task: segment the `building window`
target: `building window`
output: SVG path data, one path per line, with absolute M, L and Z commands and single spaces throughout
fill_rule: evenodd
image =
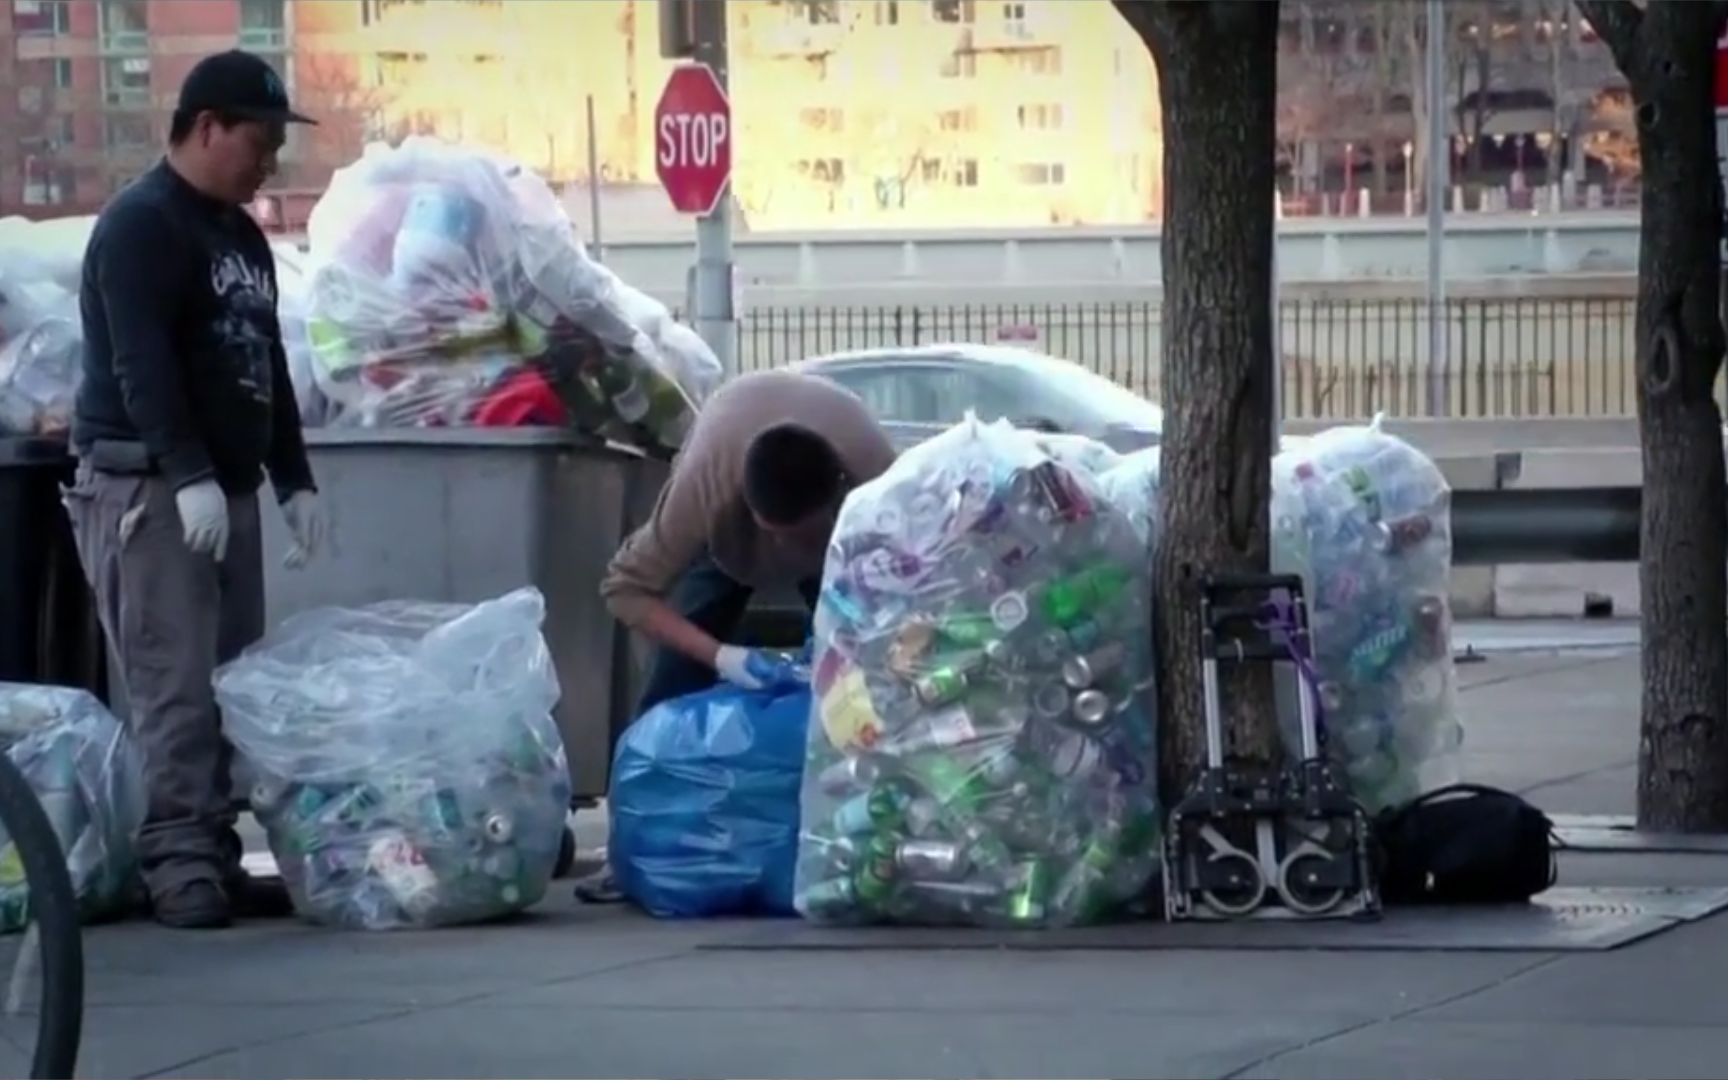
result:
M 150 83 L 151 67 L 149 57 L 127 57 L 123 58 L 109 58 L 104 63 L 104 98 L 108 105 L 131 107 L 147 106 L 151 103 Z
M 19 37 L 55 36 L 68 34 L 70 30 L 70 13 L 68 0 L 13 0 L 13 28 Z
M 919 165 L 921 179 L 926 183 L 935 183 L 940 180 L 942 173 L 942 162 L 938 159 L 922 158 Z
M 373 26 L 385 21 L 392 9 L 425 7 L 429 0 L 361 0 L 359 13 L 361 26 Z M 468 7 L 500 9 L 504 0 L 437 0 L 440 6 L 459 3 Z
M 798 164 L 798 172 L 807 178 L 817 182 L 838 185 L 843 183 L 845 177 L 844 162 L 838 158 L 802 159 Z
M 1026 163 L 1017 167 L 1017 175 L 1020 183 L 1032 186 L 1057 186 L 1065 183 L 1065 165 L 1059 163 Z
M 944 78 L 972 78 L 976 76 L 976 54 L 971 51 L 952 53 L 943 60 L 940 69 L 940 75 Z
M 148 48 L 148 6 L 141 0 L 102 0 L 100 8 L 100 23 L 101 43 L 104 51 L 140 51 Z
M 21 132 L 17 140 L 19 147 L 29 151 L 52 151 L 71 146 L 75 140 L 75 128 L 71 114 L 60 113 L 43 116 L 37 129 Z
M 840 21 L 839 6 L 837 0 L 805 0 L 797 6 L 803 8 L 804 18 L 810 25 L 837 25 Z
M 104 135 L 106 147 L 111 150 L 124 150 L 148 147 L 154 143 L 152 127 L 147 114 L 131 113 L 115 113 L 104 116 Z
M 968 132 L 975 131 L 977 127 L 977 110 L 975 106 L 969 106 L 964 108 L 945 110 L 938 114 L 938 129 L 945 132 Z
M 875 0 L 874 7 L 874 20 L 876 26 L 893 26 L 899 24 L 899 5 L 898 0 Z
M 1014 54 L 1016 64 L 1024 73 L 1039 75 L 1059 75 L 1062 71 L 1062 55 L 1059 47 L 1051 46 L 1042 48 L 1023 50 Z
M 73 79 L 74 69 L 70 59 L 62 58 L 52 60 L 52 76 L 54 88 L 58 90 L 70 90 L 73 86 Z
M 1017 120 L 1019 128 L 1023 130 L 1053 130 L 1061 128 L 1064 123 L 1064 109 L 1060 103 L 1045 103 L 1043 104 L 1021 105 L 1017 108 Z
M 54 206 L 70 202 L 74 194 L 76 175 L 73 167 L 26 156 L 24 166 L 23 203 L 33 206 Z
M 800 118 L 802 125 L 815 131 L 841 132 L 844 128 L 844 111 L 836 107 L 811 107 L 800 110 Z
M 286 44 L 285 0 L 240 0 L 240 13 L 239 44 L 245 49 L 283 49 Z
M 1027 18 L 1026 4 L 1022 2 L 1008 2 L 1001 5 L 1002 18 L 1004 22 L 1013 23 L 1023 23 Z
M 970 24 L 976 21 L 976 0 L 932 0 L 931 7 L 933 19 L 938 22 L 954 24 Z
M 977 187 L 979 182 L 978 177 L 978 163 L 976 159 L 968 158 L 954 161 L 949 172 L 950 179 L 954 186 L 968 188 Z

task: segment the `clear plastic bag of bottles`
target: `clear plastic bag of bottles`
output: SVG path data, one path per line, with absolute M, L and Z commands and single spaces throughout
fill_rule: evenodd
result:
M 608 856 L 623 895 L 657 917 L 694 917 L 739 914 L 793 915 L 793 887 L 798 844 L 799 799 L 811 698 L 807 683 L 752 691 L 723 685 L 657 704 L 624 732 L 616 748 L 608 800 L 610 831 Z
M 523 910 L 541 900 L 552 878 L 572 796 L 564 747 L 551 713 L 560 692 L 543 633 L 544 599 L 531 587 L 473 606 L 392 601 L 355 609 L 323 609 L 296 615 L 216 674 L 215 685 L 227 732 L 253 772 L 251 800 L 300 915 L 322 924 L 370 930 L 480 922 Z
M 415 136 L 394 147 L 373 143 L 358 161 L 338 171 L 310 216 L 305 325 L 313 377 L 334 408 L 327 423 L 340 426 L 507 426 L 565 424 L 653 452 L 679 448 L 700 403 L 721 378 L 718 360 L 695 333 L 673 321 L 663 305 L 629 287 L 587 255 L 572 223 L 547 184 L 518 163 L 492 152 Z
M 82 690 L 54 686 L 0 683 L 0 744 L 34 791 L 61 843 L 82 918 L 93 920 L 120 914 L 139 899 L 136 842 L 146 811 L 140 756 L 123 726 L 94 696 Z M 27 891 L 16 849 L 0 830 L 0 932 L 21 930 L 26 923 Z
M 1357 796 L 1372 813 L 1458 779 L 1461 740 L 1451 644 L 1449 485 L 1433 462 L 1409 444 L 1380 430 L 1378 417 L 1372 425 L 1331 428 L 1275 457 L 1272 480 L 1273 563 L 1276 570 L 1302 574 L 1311 610 L 1318 696 L 1329 753 L 1343 766 Z M 1300 745 L 1292 722 L 1285 732 L 1287 749 L 1294 754 Z
M 89 231 L 85 218 L 37 223 L 9 217 L 0 221 L 0 435 L 34 436 L 61 435 L 68 429 L 81 367 L 82 332 L 78 312 L 77 293 L 83 246 Z
M 1161 448 L 1149 447 L 1119 458 L 1115 464 L 1099 474 L 1098 481 L 1104 493 L 1128 519 L 1149 549 L 1156 549 L 1159 533 L 1159 489 L 1161 474 Z
M 813 920 L 1011 926 L 1066 925 L 1104 918 L 1139 900 L 1155 868 L 1158 830 L 1150 644 L 1150 590 L 1145 545 L 1130 520 L 1087 471 L 1057 460 L 1032 433 L 969 418 L 901 456 L 886 474 L 852 492 L 839 516 L 815 617 L 814 702 L 802 799 L 797 908 Z

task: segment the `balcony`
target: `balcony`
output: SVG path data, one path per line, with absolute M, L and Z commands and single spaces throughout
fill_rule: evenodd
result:
M 811 24 L 803 21 L 788 20 L 780 23 L 766 25 L 750 34 L 756 52 L 768 56 L 805 56 L 830 54 L 835 51 L 846 32 L 845 26 L 838 23 Z
M 968 27 L 962 33 L 962 48 L 983 51 L 1009 50 L 1031 48 L 1048 42 L 1052 36 L 1050 32 L 1036 22 L 1023 19 L 1003 20 L 989 19 Z
M 104 103 L 111 107 L 129 109 L 144 109 L 152 106 L 152 96 L 149 87 L 110 86 L 104 90 Z
M 104 55 L 144 54 L 149 51 L 149 34 L 148 30 L 128 29 L 126 30 L 104 30 L 100 36 L 101 50 Z
M 238 34 L 238 44 L 241 48 L 253 51 L 281 51 L 286 48 L 287 34 L 284 27 L 242 27 Z

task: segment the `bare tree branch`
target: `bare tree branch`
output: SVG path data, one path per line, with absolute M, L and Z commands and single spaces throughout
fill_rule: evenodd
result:
M 1645 12 L 1630 0 L 1575 0 L 1577 7 L 1612 52 L 1622 71 L 1629 71 Z

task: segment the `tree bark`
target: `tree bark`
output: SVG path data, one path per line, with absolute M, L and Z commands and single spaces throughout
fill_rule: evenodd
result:
M 1166 211 L 1162 243 L 1164 269 L 1162 535 L 1157 564 L 1160 736 L 1160 778 L 1167 803 L 1182 797 L 1204 758 L 1198 608 L 1200 582 L 1210 571 L 1266 572 L 1273 388 L 1271 297 L 1278 3 L 1116 0 L 1117 6 L 1151 51 L 1158 68 L 1164 122 Z M 1269 765 L 1278 761 L 1280 746 L 1269 670 L 1259 665 L 1224 671 L 1221 686 L 1228 756 L 1243 763 Z
M 1728 524 L 1722 419 L 1712 393 L 1725 346 L 1719 308 L 1722 199 L 1717 169 L 1713 95 L 1715 43 L 1725 20 L 1723 4 L 1654 0 L 1642 9 L 1625 0 L 1580 0 L 1578 6 L 1610 48 L 1632 91 L 1643 174 L 1637 314 L 1636 396 L 1642 449 L 1643 499 L 1641 530 L 1642 706 L 1637 815 L 1642 828 L 1666 831 L 1728 831 Z

